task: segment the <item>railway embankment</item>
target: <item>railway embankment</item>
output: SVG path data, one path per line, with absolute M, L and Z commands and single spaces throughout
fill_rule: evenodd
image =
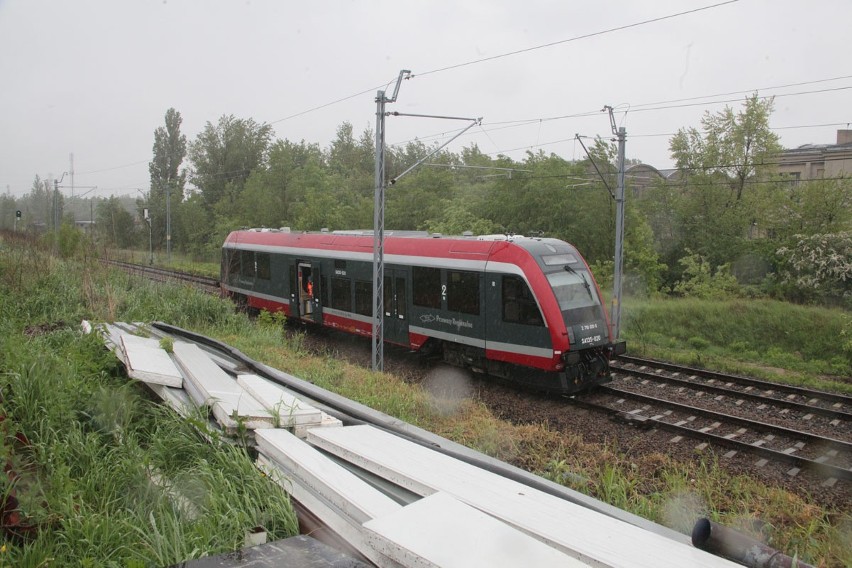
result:
M 726 469 L 724 461 L 707 451 L 698 460 L 693 446 L 683 455 L 662 444 L 643 447 L 619 431 L 601 427 L 614 421 L 590 419 L 586 411 L 570 411 L 555 402 L 547 421 L 540 412 L 532 412 L 527 421 L 506 413 L 506 407 L 523 408 L 528 404 L 512 390 L 498 397 L 490 385 L 463 377 L 459 381 L 428 368 L 425 374 L 407 357 L 391 360 L 388 372 L 380 376 L 345 360 L 348 351 L 362 349 L 352 341 L 315 346 L 311 335 L 285 330 L 272 318 L 250 321 L 216 298 L 196 293 L 184 286 L 148 284 L 84 262 L 67 263 L 5 249 L 3 255 L 4 328 L 3 373 L 5 386 L 39 358 L 49 360 L 54 352 L 75 365 L 76 375 L 97 381 L 115 375 L 115 366 L 94 355 L 87 363 L 68 353 L 94 351 L 81 349 L 74 324 L 58 324 L 88 319 L 103 321 L 137 321 L 164 320 L 218 338 L 272 367 L 286 369 L 317 385 L 472 448 L 683 532 L 699 514 L 745 530 L 782 550 L 823 566 L 841 566 L 848 562 L 844 533 L 848 509 L 828 503 L 820 503 L 787 488 Z M 84 427 L 90 410 L 56 411 L 66 425 L 81 420 Z M 549 419 L 557 414 L 571 419 L 577 427 L 558 430 Z M 56 523 L 43 533 L 63 538 L 63 523 Z M 80 482 L 79 467 L 68 480 L 69 488 Z M 5 422 L 11 427 L 18 418 L 10 411 Z M 57 406 L 53 398 L 35 408 Z M 44 467 L 32 456 L 33 472 Z M 649 439 L 648 433 L 636 431 L 639 439 Z M 31 548 L 14 554 L 38 554 Z M 4 386 L 5 406 L 11 404 Z M 68 515 L 79 523 L 86 517 Z

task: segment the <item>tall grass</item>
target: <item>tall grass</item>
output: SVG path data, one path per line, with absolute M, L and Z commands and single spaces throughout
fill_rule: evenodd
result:
M 83 334 L 77 329 L 80 319 L 167 319 L 187 326 L 214 325 L 233 330 L 249 325 L 228 304 L 182 287 L 153 285 L 106 270 L 93 263 L 55 260 L 34 249 L 20 255 L 9 247 L 0 247 L 0 413 L 4 430 L 2 456 L 18 476 L 5 481 L 4 494 L 15 493 L 24 523 L 38 528 L 35 538 L 6 540 L 0 551 L 1 566 L 163 566 L 204 555 L 240 549 L 247 531 L 262 525 L 274 539 L 296 534 L 298 525 L 287 495 L 255 468 L 244 450 L 203 431 L 205 419 L 186 421 L 153 401 L 141 386 L 129 382 L 97 336 Z
M 714 367 L 793 383 L 852 392 L 852 384 L 843 381 L 852 375 L 852 354 L 843 348 L 843 332 L 845 320 L 849 315 L 845 310 L 795 305 L 769 300 L 733 300 L 721 301 L 688 299 L 638 300 L 632 299 L 625 303 L 623 335 L 628 342 L 628 353 L 641 354 L 696 365 Z

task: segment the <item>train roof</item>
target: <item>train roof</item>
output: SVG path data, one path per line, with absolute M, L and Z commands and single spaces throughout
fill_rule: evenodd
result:
M 385 234 L 385 252 L 390 253 L 397 251 L 421 256 L 433 256 L 443 251 L 448 253 L 480 255 L 493 252 L 498 244 L 514 245 L 527 251 L 534 256 L 576 252 L 573 246 L 559 239 L 508 234 L 473 235 L 469 233 L 451 236 L 423 231 L 408 231 L 386 230 Z M 239 245 L 254 245 L 274 247 L 292 247 L 314 249 L 364 250 L 373 247 L 373 230 L 350 230 L 307 232 L 295 232 L 286 227 L 278 229 L 257 228 L 234 231 L 227 237 L 224 246 L 230 248 L 243 248 Z

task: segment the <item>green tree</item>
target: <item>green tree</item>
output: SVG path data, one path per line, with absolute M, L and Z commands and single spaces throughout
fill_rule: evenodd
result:
M 113 196 L 99 202 L 96 211 L 96 225 L 98 234 L 101 241 L 111 246 L 125 248 L 133 245 L 135 230 L 134 217 L 122 204 L 118 197 Z
M 0 228 L 7 230 L 12 230 L 15 226 L 15 214 L 18 209 L 18 204 L 13 196 L 4 194 L 0 194 Z M 18 230 L 23 230 L 22 220 L 18 222 Z
M 813 179 L 793 182 L 780 183 L 773 195 L 767 197 L 767 202 L 770 206 L 765 221 L 766 228 L 770 229 L 778 240 L 785 240 L 797 235 L 809 235 L 833 233 L 852 230 L 852 179 L 827 180 L 823 179 Z
M 743 110 L 736 112 L 730 107 L 713 114 L 706 112 L 702 119 L 702 133 L 694 128 L 680 129 L 670 142 L 670 150 L 678 168 L 685 171 L 688 177 L 699 175 L 703 178 L 725 179 L 736 201 L 741 200 L 748 184 L 755 180 L 767 179 L 774 170 L 777 155 L 782 149 L 777 135 L 770 130 L 769 121 L 774 103 L 772 98 L 761 100 L 756 93 L 745 100 Z
M 328 173 L 325 167 L 323 154 L 318 145 L 302 142 L 298 144 L 285 140 L 273 143 L 269 151 L 268 163 L 266 167 L 256 169 L 247 181 L 240 202 L 240 223 L 249 226 L 273 227 L 291 224 L 302 229 L 309 228 L 295 219 L 306 212 L 307 201 L 318 195 L 329 192 Z M 328 203 L 321 205 L 315 220 L 324 227 L 334 223 L 323 224 L 319 219 L 325 212 L 333 216 L 335 211 L 341 208 L 335 196 Z
M 137 199 L 137 207 L 141 216 L 143 206 L 148 208 L 151 224 L 153 245 L 159 249 L 164 245 L 166 236 L 166 199 L 169 195 L 171 212 L 175 212 L 177 205 L 182 202 L 186 178 L 186 171 L 180 169 L 187 152 L 187 140 L 180 130 L 182 119 L 181 114 L 172 107 L 165 113 L 165 126 L 158 127 L 154 132 L 153 159 L 149 164 L 150 188 L 147 202 Z
M 211 212 L 218 206 L 224 211 L 234 211 L 246 180 L 256 168 L 265 165 L 272 134 L 272 127 L 267 124 L 259 124 L 251 119 L 239 119 L 230 114 L 221 117 L 216 125 L 207 122 L 204 129 L 190 145 L 188 154 L 192 165 L 190 180 L 200 191 L 204 205 Z
M 679 171 L 677 180 L 668 186 L 660 185 L 650 190 L 642 197 L 640 206 L 654 230 L 657 249 L 669 268 L 666 280 L 669 286 L 680 280 L 684 265 L 676 261 L 685 256 L 688 249 L 701 256 L 712 266 L 720 266 L 735 261 L 746 249 L 752 249 L 748 241 L 756 236 L 753 227 L 765 224 L 767 194 L 774 185 L 771 180 L 780 146 L 777 136 L 768 127 L 773 105 L 772 99 L 761 99 L 755 94 L 745 100 L 742 109 L 738 111 L 728 107 L 716 113 L 706 112 L 701 121 L 701 129 L 691 128 L 680 129 L 670 142 L 670 150 Z

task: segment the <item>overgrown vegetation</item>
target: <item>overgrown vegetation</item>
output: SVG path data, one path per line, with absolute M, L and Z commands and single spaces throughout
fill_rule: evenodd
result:
M 38 565 L 53 557 L 69 564 L 159 565 L 239 546 L 246 528 L 261 523 L 275 535 L 291 534 L 292 514 L 278 488 L 265 482 L 237 448 L 204 442 L 198 435 L 202 420 L 180 421 L 157 407 L 117 373 L 117 364 L 96 339 L 77 332 L 79 319 L 140 321 L 163 320 L 221 339 L 257 359 L 394 416 L 679 530 L 688 530 L 698 514 L 755 533 L 775 547 L 825 567 L 844 566 L 852 562 L 846 544 L 852 522 L 848 510 L 825 510 L 801 496 L 723 471 L 710 453 L 684 464 L 665 455 L 631 456 L 614 441 L 604 446 L 585 442 L 580 434 L 568 438 L 541 425 L 513 425 L 498 419 L 467 395 L 439 395 L 396 376 L 354 367 L 334 356 L 316 357 L 305 351 L 301 334 L 284 334 L 280 315 L 264 314 L 252 323 L 226 302 L 181 286 L 154 284 L 104 269 L 84 253 L 79 259 L 61 260 L 28 244 L 0 240 L 0 378 L 6 429 L 1 450 L 21 477 L 6 482 L 5 495 L 14 490 L 27 520 L 40 528 L 34 541 L 7 541 L 6 558 L 11 564 Z M 778 301 L 680 299 L 629 301 L 625 307 L 625 332 L 631 347 L 650 355 L 678 358 L 694 364 L 731 365 L 755 375 L 759 369 L 782 379 L 847 390 L 849 385 L 820 375 L 849 376 L 850 350 L 838 351 L 852 333 L 849 315 L 841 310 L 789 305 Z M 222 474 L 227 463 L 237 469 Z
M 233 314 L 232 306 L 180 286 L 159 286 L 105 270 L 91 261 L 63 261 L 30 246 L 2 241 L 0 247 L 0 410 L 3 419 L 0 450 L 7 473 L 3 480 L 3 545 L 0 549 L 1 566 L 163 566 L 206 555 L 242 548 L 246 531 L 262 526 L 274 539 L 297 533 L 297 523 L 287 495 L 255 468 L 246 450 L 220 439 L 208 429 L 205 415 L 183 420 L 151 399 L 140 385 L 129 382 L 99 337 L 80 332 L 80 320 L 182 320 L 184 326 L 214 325 L 222 329 L 249 328 L 248 321 Z

